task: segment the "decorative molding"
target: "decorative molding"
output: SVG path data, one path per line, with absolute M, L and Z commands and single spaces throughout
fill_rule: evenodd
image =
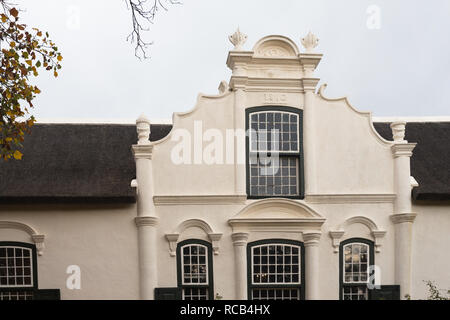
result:
M 235 33 L 229 36 L 228 38 L 230 41 L 234 46 L 234 51 L 238 51 L 242 50 L 242 47 L 245 43 L 247 39 L 247 35 L 243 34 L 238 28 Z
M 319 243 L 321 235 L 321 232 L 313 231 L 307 231 L 303 232 L 303 239 L 305 247 L 312 246 L 317 246 Z
M 304 201 L 279 198 L 270 198 L 254 201 L 245 207 L 235 216 L 227 221 L 232 228 L 234 233 L 255 231 L 262 232 L 291 232 L 320 231 L 322 224 L 327 220 L 310 207 Z
M 391 221 L 395 224 L 402 223 L 413 223 L 417 215 L 416 213 L 403 213 L 401 214 L 394 214 L 390 216 Z
M 236 246 L 243 246 L 247 244 L 249 236 L 249 233 L 243 232 L 235 232 L 237 233 L 232 233 L 231 237 L 233 242 L 233 245 Z
M 349 218 L 335 230 L 329 231 L 329 235 L 332 240 L 332 244 L 334 248 L 334 253 L 339 253 L 339 248 L 340 240 L 344 235 L 349 225 L 355 224 L 359 223 L 365 225 L 369 229 L 374 240 L 376 253 L 378 253 L 382 250 L 380 248 L 382 244 L 381 242 L 385 235 L 386 231 L 380 229 L 376 224 L 376 223 L 369 218 L 364 216 L 356 216 Z
M 344 231 L 329 231 L 329 234 L 332 239 L 332 244 L 334 248 L 334 253 L 338 253 L 339 252 L 339 248 L 340 240 L 344 234 L 346 232 Z
M 274 57 L 278 58 L 279 57 L 283 58 L 290 57 L 297 57 L 299 53 L 299 50 L 296 44 L 290 39 L 284 36 L 278 35 L 270 35 L 260 39 L 254 46 L 252 50 L 255 57 L 267 57 L 271 58 Z
M 357 114 L 366 118 L 369 125 L 371 134 L 372 134 L 381 145 L 389 147 L 393 145 L 393 142 L 385 139 L 377 132 L 373 125 L 372 117 L 372 113 L 370 112 L 365 112 L 357 110 L 349 101 L 347 97 L 333 98 L 329 98 L 325 97 L 323 93 L 327 86 L 326 82 L 320 86 L 320 87 L 318 91 L 318 96 L 321 98 L 326 101 L 333 102 L 344 102 L 351 110 Z
M 218 204 L 222 205 L 239 204 L 245 204 L 247 197 L 246 195 L 159 195 L 153 197 L 154 203 L 156 206 L 169 205 L 189 205 Z
M 150 159 L 151 161 L 152 157 L 153 145 L 149 144 L 134 144 L 136 145 L 132 145 L 132 151 L 135 159 Z
M 172 257 L 176 256 L 176 245 L 178 241 L 179 237 L 185 230 L 189 228 L 196 227 L 202 229 L 208 236 L 211 242 L 214 254 L 217 255 L 219 254 L 219 242 L 222 236 L 222 233 L 218 233 L 213 231 L 209 224 L 203 220 L 199 219 L 190 219 L 186 220 L 179 224 L 175 231 L 172 233 L 168 233 L 165 235 L 167 240 L 169 243 L 169 252 Z
M 45 236 L 44 234 L 40 234 L 32 227 L 24 223 L 15 221 L 0 221 L 0 229 L 14 229 L 23 231 L 30 235 L 31 239 L 34 243 L 36 246 L 38 255 L 42 257 L 45 247 Z
M 135 217 L 135 223 L 137 227 L 146 226 L 155 226 L 158 224 L 159 218 L 155 216 L 137 216 L 139 217 Z
M 413 153 L 412 152 L 415 147 L 418 144 L 414 143 L 408 143 L 405 141 L 406 142 L 402 142 L 396 143 L 391 147 L 392 153 L 395 158 L 398 157 L 402 156 L 411 157 Z
M 178 233 L 173 233 L 175 234 L 167 234 L 165 235 L 167 240 L 169 243 L 169 252 L 171 257 L 175 257 L 176 255 L 176 245 L 178 241 L 179 235 Z
M 344 203 L 348 203 L 352 204 L 357 203 L 393 203 L 396 198 L 396 194 L 310 194 L 305 196 L 305 201 L 308 203 Z
M 224 80 L 222 80 L 219 85 L 218 87 L 219 95 L 222 95 L 228 92 L 230 89 L 228 82 Z

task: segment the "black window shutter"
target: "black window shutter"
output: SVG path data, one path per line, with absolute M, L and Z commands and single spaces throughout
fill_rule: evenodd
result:
M 181 292 L 179 288 L 175 287 L 171 288 L 155 288 L 155 300 L 181 300 Z
M 400 300 L 400 286 L 398 285 L 382 285 L 380 289 L 375 289 L 369 290 L 369 299 L 372 300 Z
M 60 300 L 60 289 L 39 289 L 35 291 L 34 298 L 36 300 Z

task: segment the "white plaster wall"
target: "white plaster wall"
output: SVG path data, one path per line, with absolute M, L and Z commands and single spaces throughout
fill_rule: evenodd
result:
M 428 296 L 428 289 L 424 282 L 429 280 L 434 281 L 436 285 L 439 289 L 443 289 L 442 293 L 446 293 L 450 288 L 450 204 L 435 205 L 432 202 L 425 205 L 415 205 L 412 210 L 418 214 L 413 225 L 413 241 L 412 264 L 412 298 L 417 299 L 426 299 Z
M 322 194 L 371 193 L 393 193 L 393 159 L 390 145 L 382 141 L 373 131 L 367 115 L 358 113 L 349 106 L 345 100 L 331 101 L 324 100 L 320 95 L 316 95 L 314 108 L 316 113 L 315 118 L 314 132 L 316 149 L 317 193 Z
M 61 299 L 139 299 L 138 278 L 137 230 L 133 219 L 136 214 L 135 205 L 113 205 L 99 204 L 97 205 L 34 205 L 0 206 L 0 220 L 18 221 L 29 225 L 36 229 L 40 234 L 45 234 L 45 247 L 43 255 L 38 257 L 38 283 L 40 289 L 61 289 Z M 65 269 L 70 265 L 78 265 L 81 269 L 81 290 L 70 290 L 66 288 L 66 280 L 68 276 Z M 19 241 L 32 243 L 28 234 L 22 231 L 7 229 L 0 229 L 0 241 Z

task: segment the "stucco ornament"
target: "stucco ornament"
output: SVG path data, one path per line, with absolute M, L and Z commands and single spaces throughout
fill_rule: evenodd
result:
M 247 35 L 246 35 L 241 32 L 240 33 L 239 27 L 234 34 L 229 36 L 230 43 L 231 42 L 234 46 L 234 50 L 237 51 L 242 50 L 242 46 L 244 45 L 247 39 Z
M 306 51 L 306 53 L 312 53 L 315 47 L 317 47 L 319 40 L 315 35 L 310 32 L 309 32 L 305 38 L 302 38 L 301 42 Z

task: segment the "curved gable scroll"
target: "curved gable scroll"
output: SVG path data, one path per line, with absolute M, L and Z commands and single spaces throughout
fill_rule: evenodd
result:
M 166 238 L 169 243 L 169 248 L 170 256 L 175 257 L 176 255 L 176 250 L 177 244 L 179 237 L 186 229 L 191 228 L 197 227 L 204 231 L 211 241 L 214 254 L 217 255 L 219 254 L 219 241 L 222 237 L 222 233 L 215 233 L 209 224 L 203 220 L 199 219 L 190 219 L 182 222 L 178 226 L 173 233 L 167 233 Z
M 40 234 L 32 227 L 28 225 L 21 222 L 13 221 L 0 221 L 0 229 L 14 229 L 19 230 L 25 232 L 30 235 L 31 239 L 36 246 L 37 250 L 39 256 L 42 256 L 45 246 L 44 244 L 45 236 L 46 235 Z
M 375 243 L 376 252 L 380 252 L 381 243 L 381 239 L 386 235 L 386 231 L 380 229 L 374 221 L 367 217 L 363 216 L 353 216 L 355 217 L 348 218 L 345 222 L 338 226 L 336 230 L 328 232 L 331 238 L 335 253 L 339 252 L 340 239 L 342 238 L 350 225 L 357 224 L 362 224 L 366 226 L 370 231 Z
M 272 35 L 264 37 L 257 42 L 253 48 L 255 58 L 256 57 L 264 57 L 268 58 L 273 57 L 297 57 L 299 53 L 298 47 L 296 45 L 293 41 L 286 37 L 278 35 Z
M 289 232 L 320 231 L 322 225 L 326 219 L 302 201 L 279 198 L 270 198 L 253 202 L 244 208 L 235 216 L 227 221 L 233 227 L 233 232 L 264 231 Z
M 343 101 L 348 108 L 360 116 L 365 117 L 369 126 L 369 130 L 372 135 L 377 141 L 379 143 L 384 146 L 391 147 L 393 142 L 385 139 L 377 132 L 373 125 L 372 117 L 372 113 L 368 111 L 366 112 L 357 110 L 353 105 L 349 102 L 348 97 L 330 98 L 324 96 L 324 91 L 327 87 L 326 82 L 319 87 L 318 96 L 322 99 L 326 101 L 333 102 L 338 102 Z

